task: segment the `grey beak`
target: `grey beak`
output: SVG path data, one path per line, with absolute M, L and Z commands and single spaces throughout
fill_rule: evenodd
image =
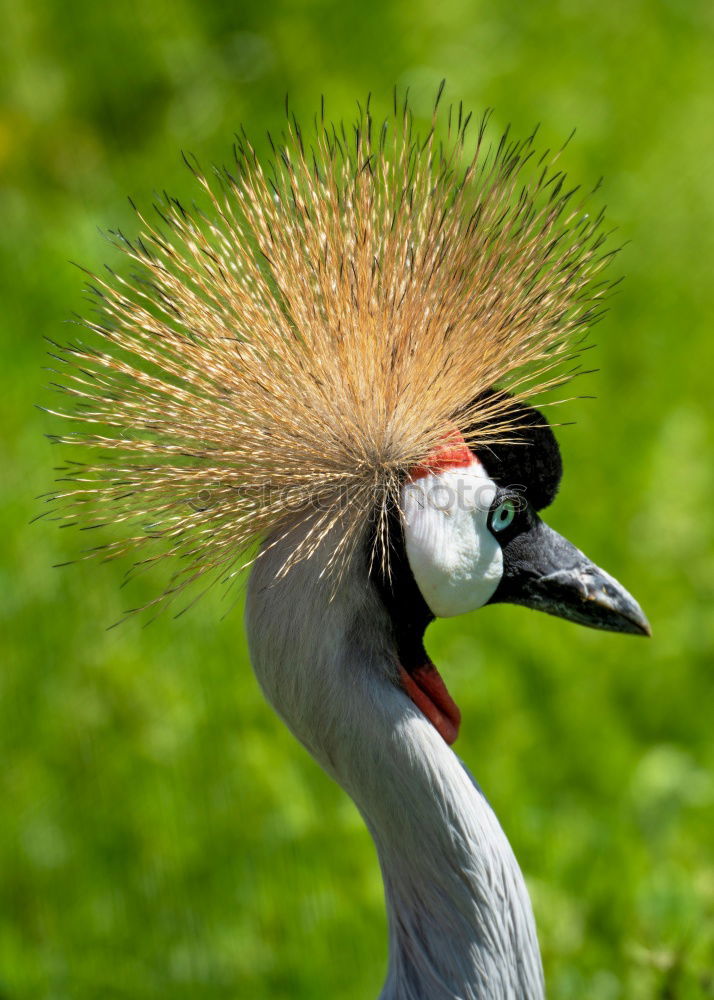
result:
M 521 549 L 515 562 L 507 571 L 495 599 L 523 605 L 572 621 L 598 629 L 647 636 L 651 636 L 651 628 L 640 606 L 618 581 L 590 561 L 582 552 L 540 520 L 533 530 L 527 533 L 531 537 Z

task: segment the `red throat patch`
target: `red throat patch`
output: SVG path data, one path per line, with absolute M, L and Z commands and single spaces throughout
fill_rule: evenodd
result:
M 458 735 L 461 719 L 460 711 L 450 695 L 443 680 L 435 666 L 428 659 L 425 664 L 409 672 L 400 665 L 399 670 L 401 683 L 405 692 L 416 706 L 433 725 L 448 745 L 453 745 Z
M 475 456 L 468 447 L 460 431 L 455 429 L 445 438 L 443 443 L 431 452 L 424 460 L 409 471 L 409 480 L 413 481 L 426 476 L 440 473 L 450 469 L 467 467 L 474 462 Z

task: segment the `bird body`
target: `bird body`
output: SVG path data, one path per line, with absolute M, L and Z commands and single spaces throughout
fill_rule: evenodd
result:
M 69 406 L 54 411 L 77 429 L 54 440 L 93 451 L 91 461 L 69 463 L 50 501 L 59 521 L 129 530 L 88 552 L 110 558 L 136 552 L 132 574 L 173 559 L 174 570 L 157 609 L 215 581 L 231 585 L 252 562 L 246 609 L 251 660 L 265 695 L 298 739 L 356 803 L 373 837 L 383 873 L 389 921 L 390 959 L 382 1000 L 539 1000 L 544 983 L 531 908 L 518 864 L 486 798 L 450 746 L 458 735 L 460 713 L 423 645 L 429 622 L 498 602 L 521 604 L 599 628 L 647 634 L 643 613 L 622 587 L 540 519 L 559 487 L 562 465 L 554 433 L 530 401 L 571 378 L 582 339 L 611 285 L 600 276 L 609 259 L 600 213 L 591 214 L 547 153 L 537 158 L 533 139 L 489 141 L 486 116 L 467 152 L 468 115 L 450 108 L 442 122 L 437 99 L 431 130 L 419 137 L 406 102 L 378 127 L 367 105 L 351 132 L 319 115 L 309 137 L 293 118 L 266 167 L 241 132 L 231 165 L 211 184 L 191 162 L 208 210 L 189 210 L 168 196 L 134 242 L 114 234 L 135 268 L 130 275 L 91 276 L 89 288 L 97 307 L 86 340 L 54 348 Z

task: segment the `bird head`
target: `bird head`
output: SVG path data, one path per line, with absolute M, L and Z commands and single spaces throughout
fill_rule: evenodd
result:
M 638 603 L 620 584 L 542 520 L 539 512 L 554 500 L 562 475 L 562 460 L 554 433 L 537 409 L 514 403 L 508 408 L 516 429 L 509 443 L 471 450 L 459 432 L 412 472 L 402 491 L 404 539 L 409 566 L 425 602 L 435 617 L 450 617 L 496 602 L 522 605 L 595 628 L 648 636 L 651 629 Z
M 309 135 L 292 119 L 266 170 L 245 134 L 236 139 L 233 166 L 207 178 L 193 160 L 187 160 L 207 205 L 192 212 L 170 196 L 156 206 L 156 219 L 139 213 L 141 233 L 133 242 L 116 232 L 115 244 L 131 261 L 131 275 L 90 276 L 88 292 L 97 302 L 86 340 L 52 348 L 66 402 L 50 412 L 71 422 L 71 433 L 52 435 L 54 443 L 85 449 L 86 459 L 62 465 L 58 488 L 47 496 L 51 517 L 88 528 L 126 526 L 125 536 L 95 545 L 87 552 L 109 559 L 135 553 L 131 577 L 167 560 L 174 570 L 154 606 L 195 599 L 217 582 L 233 583 L 261 545 L 282 547 L 281 577 L 303 559 L 313 559 L 316 579 L 329 578 L 333 598 L 341 582 L 371 533 L 370 567 L 401 630 L 400 643 L 421 643 L 422 622 L 502 601 L 526 605 L 600 628 L 647 633 L 647 620 L 627 592 L 539 519 L 559 487 L 561 461 L 553 433 L 529 401 L 563 384 L 574 373 L 587 329 L 600 314 L 612 283 L 602 274 L 616 251 L 607 249 L 602 217 L 557 165 L 558 153 L 536 154 L 535 135 L 491 141 L 488 112 L 472 137 L 462 107 L 440 109 L 441 87 L 428 134 L 419 135 L 406 99 L 378 127 L 367 104 L 350 134 L 326 120 L 323 108 Z M 509 387 L 509 396 L 488 386 Z

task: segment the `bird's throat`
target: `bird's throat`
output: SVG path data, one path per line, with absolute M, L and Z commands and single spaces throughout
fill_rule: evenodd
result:
M 428 660 L 424 664 L 408 671 L 400 664 L 399 669 L 400 681 L 405 692 L 416 706 L 433 725 L 448 745 L 453 745 L 458 735 L 461 718 L 460 710 L 449 693 L 444 682 L 435 666 Z
M 391 511 L 389 528 L 392 547 L 390 554 L 390 573 L 385 573 L 378 562 L 371 568 L 370 575 L 390 620 L 401 687 L 413 703 L 434 727 L 448 745 L 452 745 L 458 736 L 461 714 L 437 669 L 430 660 L 424 648 L 424 632 L 435 617 L 423 598 L 410 567 L 405 546 L 402 520 L 395 511 Z M 459 461 L 463 456 L 457 451 L 455 457 L 449 453 L 449 461 Z

